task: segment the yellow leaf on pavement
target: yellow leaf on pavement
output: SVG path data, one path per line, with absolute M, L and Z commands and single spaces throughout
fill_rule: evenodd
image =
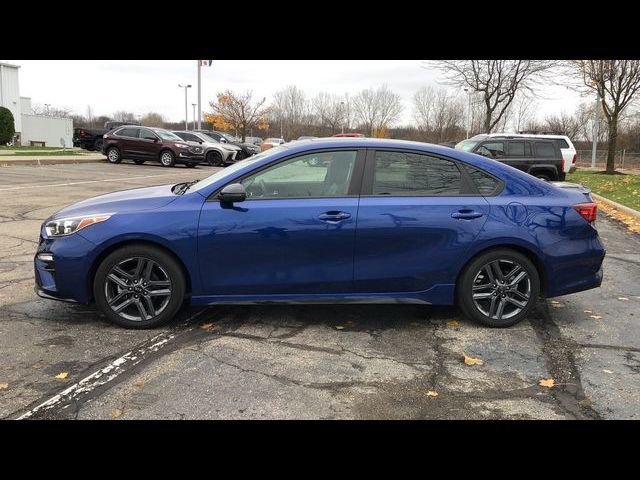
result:
M 121 416 L 123 413 L 124 412 L 120 409 L 115 408 L 113 409 L 112 410 L 111 415 L 113 418 L 117 418 Z
M 463 354 L 464 358 L 464 363 L 468 365 L 483 365 L 483 361 L 480 359 L 467 356 L 464 352 Z
M 555 383 L 553 379 L 551 378 L 549 379 L 542 379 L 539 381 L 539 385 L 545 387 L 551 388 L 551 387 L 555 386 Z
M 607 369 L 603 369 L 603 372 L 608 374 L 612 374 L 614 372 L 612 371 Z
M 587 313 L 593 313 L 592 310 L 585 310 L 582 312 Z
M 438 396 L 438 392 L 431 390 L 428 391 L 424 394 L 429 397 L 434 397 Z
M 0 390 L 5 389 L 9 388 L 8 387 L 8 383 L 0 383 Z
M 343 330 L 345 327 L 341 325 L 339 325 L 335 327 L 337 330 Z
M 603 317 L 599 315 L 590 315 L 591 318 L 597 319 L 601 319 Z
M 454 328 L 459 326 L 460 325 L 458 321 L 456 320 L 451 320 L 447 322 L 447 326 Z
M 68 376 L 68 372 L 63 372 L 59 374 L 54 377 L 60 379 L 64 379 Z
M 624 301 L 628 301 L 629 299 L 626 297 L 618 297 L 618 300 Z
M 214 324 L 212 323 L 204 323 L 200 325 L 200 328 L 207 330 L 209 330 L 213 328 L 214 326 Z

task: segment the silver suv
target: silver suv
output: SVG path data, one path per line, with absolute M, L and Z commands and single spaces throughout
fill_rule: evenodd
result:
M 223 144 L 204 133 L 189 131 L 173 131 L 173 133 L 188 142 L 195 142 L 201 145 L 204 150 L 204 158 L 207 163 L 212 166 L 222 166 L 233 163 L 237 160 L 238 153 L 242 149 L 236 145 L 228 144 Z

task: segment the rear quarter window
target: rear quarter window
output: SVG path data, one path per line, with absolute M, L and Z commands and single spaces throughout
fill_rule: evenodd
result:
M 558 156 L 554 147 L 554 144 L 550 142 L 535 142 L 535 150 L 537 158 L 555 158 Z
M 501 184 L 498 180 L 486 173 L 467 164 L 463 164 L 465 170 L 475 185 L 481 195 L 493 195 L 499 191 Z
M 570 148 L 569 144 L 568 143 L 565 139 L 559 138 L 561 139 L 556 139 L 556 142 L 559 148 L 562 149 L 566 149 Z

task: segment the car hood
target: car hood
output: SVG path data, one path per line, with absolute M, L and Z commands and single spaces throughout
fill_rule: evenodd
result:
M 47 220 L 73 216 L 101 214 L 108 213 L 115 213 L 150 210 L 162 207 L 174 201 L 178 196 L 172 193 L 173 184 L 140 188 L 115 192 L 90 198 L 76 203 L 66 207 L 55 214 Z

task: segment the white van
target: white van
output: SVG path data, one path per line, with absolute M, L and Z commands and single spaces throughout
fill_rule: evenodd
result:
M 563 165 L 563 171 L 565 174 L 569 173 L 575 169 L 575 165 L 577 158 L 577 151 L 568 136 L 552 134 L 514 133 L 492 133 L 490 134 L 479 134 L 484 137 L 489 136 L 504 136 L 523 137 L 546 138 L 555 139 L 562 153 L 564 162 Z

